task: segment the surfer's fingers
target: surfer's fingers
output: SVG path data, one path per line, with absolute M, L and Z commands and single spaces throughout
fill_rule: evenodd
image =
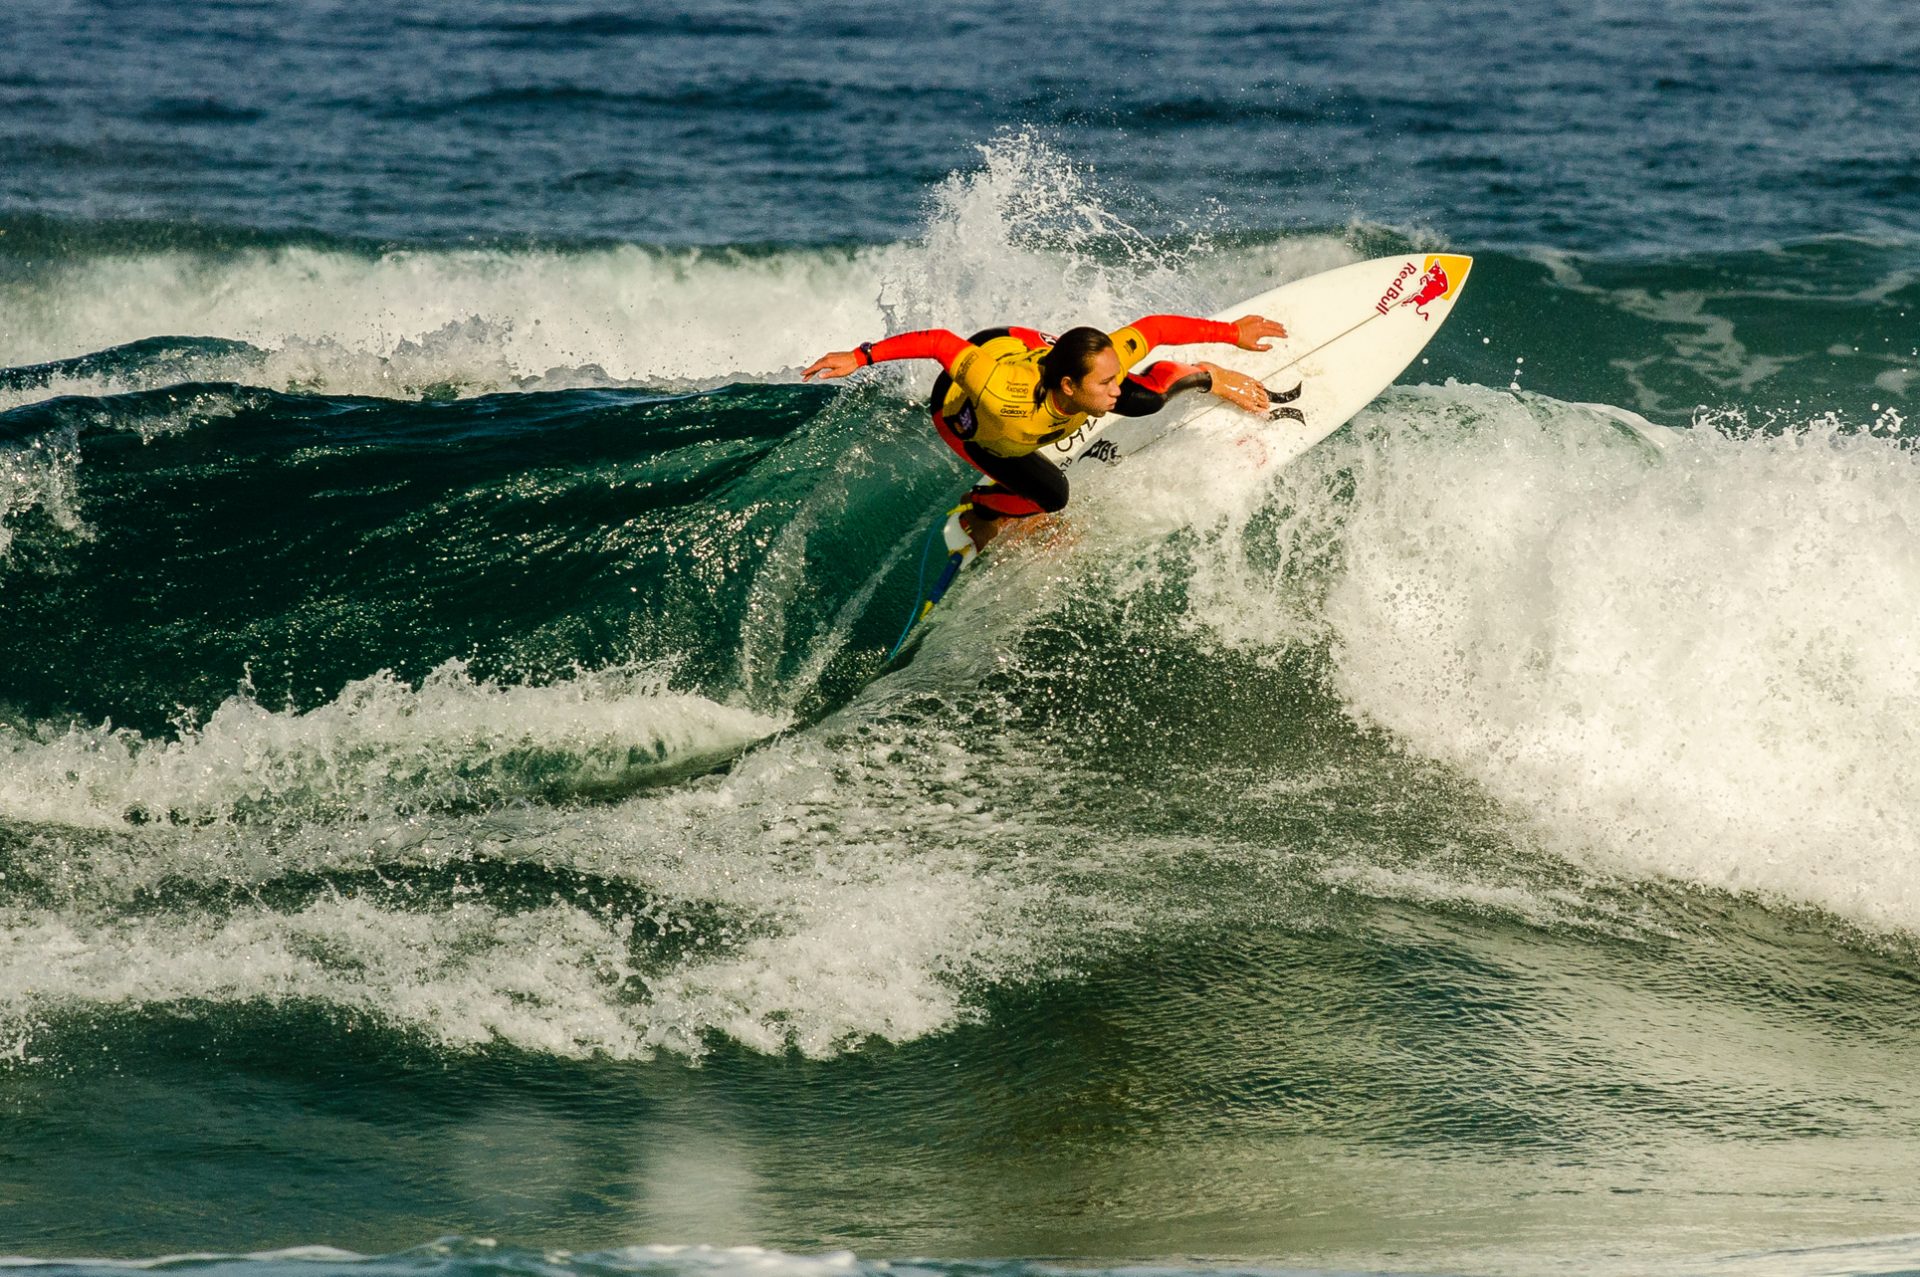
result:
M 1251 351 L 1265 351 L 1271 349 L 1271 344 L 1261 339 L 1286 337 L 1286 331 L 1283 325 L 1259 315 L 1247 315 L 1233 321 L 1237 331 L 1237 346 L 1241 349 Z
M 811 380 L 818 376 L 831 379 L 846 376 L 854 369 L 843 365 L 850 352 L 833 352 L 817 360 L 801 373 L 802 381 Z
M 1266 389 L 1259 381 L 1236 371 L 1211 365 L 1216 395 L 1239 407 L 1251 411 L 1263 411 L 1268 405 L 1268 397 Z

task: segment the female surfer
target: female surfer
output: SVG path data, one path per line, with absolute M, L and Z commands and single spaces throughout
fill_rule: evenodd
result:
M 1268 339 L 1286 336 L 1283 325 L 1253 314 L 1231 322 L 1154 314 L 1110 334 L 1088 327 L 1076 327 L 1054 340 L 1028 328 L 997 328 L 964 339 L 940 328 L 911 332 L 823 356 L 802 372 L 803 380 L 841 378 L 869 364 L 890 360 L 933 357 L 944 366 L 930 397 L 931 418 L 942 439 L 991 481 L 975 487 L 958 512 L 961 527 L 979 550 L 997 534 L 1002 520 L 1058 511 L 1068 500 L 1067 476 L 1037 450 L 1075 432 L 1091 418 L 1113 411 L 1132 417 L 1158 412 L 1172 395 L 1187 390 L 1206 390 L 1253 413 L 1268 409 L 1268 393 L 1256 379 L 1214 364 L 1159 361 L 1137 374 L 1128 372 L 1155 346 L 1223 342 L 1251 352 L 1270 349 Z

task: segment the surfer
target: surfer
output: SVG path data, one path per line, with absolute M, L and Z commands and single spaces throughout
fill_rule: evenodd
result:
M 930 397 L 931 418 L 942 440 L 990 480 L 973 488 L 957 515 L 977 551 L 994 538 L 1003 520 L 1059 511 L 1067 502 L 1068 478 L 1038 450 L 1109 412 L 1142 417 L 1160 410 L 1173 395 L 1190 390 L 1207 391 L 1252 413 L 1268 409 L 1268 393 L 1258 380 L 1212 363 L 1183 364 L 1162 360 L 1137 373 L 1129 371 L 1155 346 L 1219 343 L 1250 351 L 1267 351 L 1270 338 L 1286 337 L 1283 325 L 1254 314 L 1229 322 L 1154 314 L 1110 334 L 1092 327 L 1077 327 L 1054 339 L 1028 328 L 995 328 L 964 339 L 942 328 L 911 332 L 824 355 L 801 373 L 804 380 L 840 378 L 871 364 L 888 360 L 934 358 L 944 367 Z

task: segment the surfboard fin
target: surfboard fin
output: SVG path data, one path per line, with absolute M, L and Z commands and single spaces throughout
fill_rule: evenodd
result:
M 978 550 L 961 517 L 974 508 L 970 501 L 963 501 L 947 512 L 946 520 L 933 530 L 948 553 L 946 563 L 930 588 L 926 588 L 887 658 L 890 663 L 901 652 L 916 624 L 923 620 L 951 587 L 959 572 L 978 555 Z M 933 549 L 934 539 L 931 535 L 922 557 L 920 581 L 924 587 L 927 562 Z
M 964 515 L 972 511 L 974 507 L 972 501 L 963 501 L 948 512 L 948 517 L 942 529 L 943 538 L 950 555 L 960 555 L 963 565 L 977 556 L 978 550 L 970 533 L 962 521 Z

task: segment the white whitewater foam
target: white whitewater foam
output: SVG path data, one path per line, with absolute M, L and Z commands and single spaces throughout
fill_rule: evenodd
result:
M 379 906 L 362 898 L 323 898 L 292 914 L 249 905 L 224 913 L 178 913 L 152 918 L 0 911 L 0 1023 L 17 1030 L 52 1009 L 303 1000 L 373 1015 L 451 1046 L 473 1046 L 502 1039 L 530 1049 L 572 1055 L 591 1049 L 631 1053 L 638 1039 L 619 1013 L 617 989 L 629 975 L 622 935 L 589 912 L 560 904 L 509 915 L 475 902 L 444 902 L 419 912 Z
M 1920 933 L 1920 792 L 1905 775 L 1920 740 L 1920 454 L 1898 441 L 1823 421 L 1780 435 L 1700 428 L 1673 433 L 1659 455 L 1598 413 L 1473 387 L 1398 389 L 1281 476 L 1277 493 L 1214 514 L 1207 552 L 1196 557 L 1195 614 L 1224 640 L 1255 649 L 1315 640 L 1330 645 L 1336 689 L 1355 716 L 1466 775 L 1536 823 L 1564 853 L 1623 871 L 1812 905 L 1867 927 Z
M 1017 846 L 1023 830 L 988 802 L 994 783 L 948 730 L 891 725 L 780 738 L 746 756 L 727 774 L 598 806 L 503 805 L 471 814 L 431 810 L 437 787 L 467 780 L 469 738 L 553 730 L 570 751 L 597 729 L 566 727 L 572 713 L 596 714 L 591 695 L 555 702 L 455 679 L 451 692 L 412 692 L 436 721 L 414 742 L 403 692 L 377 683 L 359 690 L 373 716 L 361 723 L 350 705 L 313 723 L 247 707 L 208 744 L 190 736 L 151 770 L 111 750 L 75 796 L 71 753 L 29 760 L 56 800 L 39 804 L 69 822 L 115 826 L 85 838 L 29 826 L 16 832 L 10 879 L 39 882 L 38 904 L 0 908 L 0 1058 L 35 1059 L 44 1026 L 66 1013 L 123 1007 L 296 1002 L 343 1009 L 460 1050 L 499 1042 L 551 1055 L 643 1058 L 663 1049 L 698 1056 L 717 1032 L 757 1048 L 827 1055 L 873 1036 L 904 1041 L 965 1019 L 968 989 L 1031 965 L 1037 944 L 1023 918 L 1037 904 L 1022 867 L 994 865 L 975 849 Z M 590 891 L 533 901 L 494 897 L 486 884 L 519 864 L 591 885 Z M 221 816 L 207 827 L 115 825 L 128 798 Z M 293 823 L 238 819 L 257 800 L 271 813 L 318 813 Z M 318 876 L 318 885 L 295 903 L 260 898 Z M 152 914 L 128 905 L 158 890 L 176 903 Z M 329 746 L 332 736 L 377 741 L 356 763 L 356 745 Z
M 0 366 L 21 366 L 83 355 L 154 336 L 213 337 L 244 341 L 266 355 L 197 358 L 192 375 L 291 390 L 402 397 L 601 385 L 701 386 L 789 377 L 824 351 L 933 324 L 965 331 L 1010 322 L 1057 329 L 1079 323 L 1116 324 L 1169 305 L 1204 310 L 1291 277 L 1355 258 L 1339 237 L 1321 236 L 1228 252 L 1158 245 L 1114 217 L 1090 173 L 1030 137 L 1015 134 L 983 148 L 980 168 L 948 178 L 929 194 L 927 231 L 915 241 L 861 248 L 755 251 L 640 247 L 407 249 L 376 253 L 302 246 L 116 253 L 25 268 L 0 288 Z M 99 395 L 163 384 L 180 373 L 160 371 L 57 379 L 53 385 L 0 392 L 0 410 L 62 394 Z
M 305 247 L 261 248 L 211 256 L 183 251 L 86 259 L 0 290 L 0 302 L 21 316 L 0 345 L 0 365 L 15 366 L 77 356 L 153 336 L 217 337 L 243 341 L 267 354 L 202 361 L 195 374 L 289 390 L 398 397 L 581 385 L 666 384 L 760 379 L 812 360 L 821 341 L 849 344 L 875 332 L 882 320 L 874 301 L 895 249 L 801 251 L 756 255 L 710 250 L 675 251 L 619 246 L 593 250 L 425 249 L 369 254 Z M 0 394 L 0 409 L 61 394 L 104 394 L 145 388 L 156 382 L 137 370 L 129 375 L 60 378 L 46 388 L 21 388 Z
M 202 723 L 184 725 L 176 738 L 149 739 L 132 730 L 75 725 L 32 733 L 0 727 L 0 816 L 55 825 L 114 828 L 155 820 L 192 824 L 383 817 L 499 804 L 634 784 L 651 773 L 725 757 L 785 727 L 787 720 L 671 690 L 663 669 L 623 666 L 587 672 L 545 686 L 507 685 L 471 678 L 462 662 L 450 660 L 415 688 L 385 672 L 350 683 L 334 700 L 311 711 L 269 710 L 245 693 L 229 698 Z

